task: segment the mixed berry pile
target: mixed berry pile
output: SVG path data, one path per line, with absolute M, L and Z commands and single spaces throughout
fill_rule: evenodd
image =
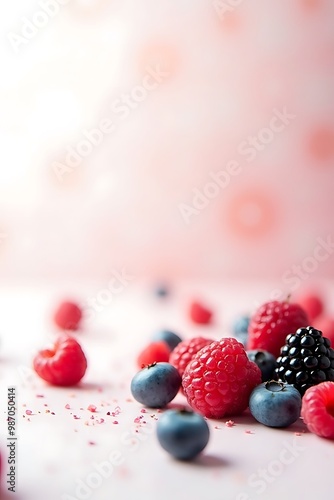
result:
M 202 336 L 188 338 L 171 347 L 168 338 L 159 337 L 160 342 L 151 342 L 137 358 L 140 366 L 144 354 L 149 354 L 147 363 L 132 379 L 131 390 L 134 398 L 146 406 L 163 408 L 175 397 L 177 384 L 186 399 L 184 414 L 174 410 L 167 410 L 166 416 L 158 430 L 158 438 L 162 446 L 175 457 L 183 459 L 192 458 L 203 449 L 207 440 L 203 418 L 219 419 L 240 414 L 248 407 L 255 420 L 268 427 L 288 427 L 302 417 L 309 430 L 321 436 L 334 438 L 334 351 L 328 338 L 318 329 L 309 325 L 311 319 L 316 324 L 320 321 L 330 321 L 323 318 L 324 305 L 319 297 L 311 294 L 302 296 L 299 303 L 284 301 L 271 301 L 264 304 L 251 316 L 243 315 L 234 322 L 232 336 L 216 340 Z M 196 302 L 191 304 L 189 311 L 190 320 L 199 324 L 208 324 L 213 316 L 210 310 Z M 161 364 L 158 359 L 164 351 L 161 345 L 164 341 L 170 352 L 169 357 Z M 197 451 L 192 451 L 191 444 L 203 432 L 203 440 Z M 181 454 L 181 438 L 176 438 L 183 433 L 187 434 L 189 441 Z M 197 415 L 197 428 L 193 429 L 191 438 L 190 414 Z M 166 368 L 169 364 L 173 369 L 167 375 Z M 150 403 L 154 392 L 154 404 Z M 158 345 L 159 352 L 153 357 Z M 305 309 L 300 305 L 305 303 Z M 177 383 L 177 373 L 180 377 Z
M 143 406 L 154 408 L 165 408 L 177 395 L 185 400 L 181 409 L 167 409 L 157 423 L 157 438 L 163 448 L 179 460 L 188 460 L 197 456 L 205 447 L 209 440 L 208 418 L 217 419 L 241 414 L 248 408 L 256 421 L 270 427 L 288 427 L 301 417 L 310 431 L 320 436 L 334 439 L 334 350 L 331 346 L 334 340 L 334 320 L 325 314 L 325 305 L 321 298 L 313 294 L 303 295 L 298 304 L 287 301 L 271 301 L 264 304 L 251 316 L 243 315 L 235 320 L 230 336 L 215 340 L 202 334 L 182 340 L 179 334 L 170 330 L 160 330 L 153 335 L 150 341 L 137 356 L 138 371 L 131 381 L 131 394 Z M 33 361 L 33 366 L 37 374 L 48 383 L 57 386 L 72 386 L 78 384 L 84 376 L 87 368 L 87 359 L 79 343 L 74 336 L 74 332 L 80 329 L 85 318 L 80 306 L 74 302 L 66 301 L 61 303 L 53 315 L 53 322 L 62 333 L 52 347 L 38 352 Z M 198 301 L 189 304 L 188 318 L 193 327 L 204 330 L 209 328 L 214 316 L 213 311 Z M 155 294 L 165 300 L 170 293 L 160 289 Z M 327 328 L 323 333 L 318 327 L 321 323 Z

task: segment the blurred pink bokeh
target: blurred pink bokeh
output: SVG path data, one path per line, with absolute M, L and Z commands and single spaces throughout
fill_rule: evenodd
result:
M 21 0 L 1 6 L 2 56 L 1 100 L 0 239 L 0 272 L 3 280 L 92 279 L 103 277 L 111 269 L 124 267 L 137 276 L 172 279 L 194 277 L 209 279 L 279 277 L 312 257 L 319 265 L 311 271 L 312 263 L 303 270 L 321 276 L 334 276 L 334 260 L 331 256 L 334 203 L 334 3 L 330 0 L 259 0 L 231 2 L 201 0 L 159 1 L 147 0 L 43 1 Z M 319 242 L 327 242 L 328 259 L 316 260 Z

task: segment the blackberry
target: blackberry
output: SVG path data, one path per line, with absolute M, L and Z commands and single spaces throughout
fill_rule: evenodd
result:
M 334 349 L 330 347 L 330 342 L 327 338 L 323 337 L 322 332 L 310 326 L 304 328 L 300 328 L 293 334 L 289 334 L 286 338 L 286 343 L 281 349 L 281 353 L 277 360 L 277 366 L 275 373 L 278 380 L 285 382 L 294 386 L 303 396 L 306 390 L 311 387 L 325 381 L 334 381 Z

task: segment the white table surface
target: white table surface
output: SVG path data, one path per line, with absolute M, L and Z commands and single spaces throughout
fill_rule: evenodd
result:
M 75 335 L 80 342 L 88 359 L 88 370 L 80 386 L 73 388 L 60 388 L 48 386 L 31 371 L 31 362 L 36 351 L 47 346 L 58 335 L 50 320 L 50 312 L 54 304 L 69 288 L 33 288 L 2 285 L 0 292 L 0 366 L 2 423 L 0 446 L 2 458 L 2 498 L 19 500 L 128 499 L 140 500 L 173 499 L 247 500 L 252 499 L 317 499 L 333 498 L 332 475 L 334 460 L 334 443 L 307 432 L 301 420 L 286 430 L 274 430 L 258 424 L 247 414 L 233 418 L 235 425 L 227 428 L 224 421 L 208 420 L 211 432 L 210 442 L 204 452 L 194 463 L 175 462 L 159 445 L 154 432 L 159 412 L 152 410 L 142 413 L 142 406 L 132 399 L 129 387 L 131 378 L 136 371 L 136 356 L 155 330 L 162 328 L 173 329 L 185 338 L 196 335 L 203 335 L 217 339 L 229 335 L 229 325 L 236 314 L 253 310 L 255 303 L 265 301 L 273 287 L 269 284 L 252 284 L 236 283 L 220 285 L 189 284 L 176 287 L 170 297 L 160 300 L 150 294 L 149 286 L 131 284 L 106 306 Z M 6 429 L 7 386 L 15 386 L 17 394 L 17 491 L 15 495 L 6 491 L 5 476 L 7 472 Z M 187 320 L 186 305 L 192 297 L 204 298 L 215 309 L 215 324 L 211 326 L 194 326 Z M 76 296 L 83 301 L 104 287 L 100 285 L 76 287 Z M 96 474 L 96 466 L 102 462 L 108 462 L 108 478 Z M 96 414 L 86 410 L 89 404 L 97 405 Z M 77 484 L 94 486 L 78 491 Z M 333 291 L 327 283 L 328 296 L 333 298 Z M 179 395 L 174 402 L 184 403 L 183 396 Z M 27 415 L 26 410 L 32 411 L 32 415 Z

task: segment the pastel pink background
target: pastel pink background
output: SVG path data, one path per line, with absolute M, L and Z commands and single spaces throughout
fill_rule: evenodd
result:
M 6 280 L 89 279 L 104 276 L 109 269 L 125 267 L 136 275 L 157 278 L 246 278 L 278 276 L 313 253 L 318 237 L 326 239 L 333 233 L 334 195 L 334 3 L 330 0 L 245 0 L 220 17 L 210 0 L 142 1 L 118 0 L 70 1 L 26 44 L 15 52 L 7 35 L 22 32 L 22 16 L 31 19 L 40 8 L 38 2 L 23 0 L 0 6 L 2 31 L 0 211 L 0 274 Z M 103 118 L 114 120 L 116 127 L 61 183 L 53 169 L 54 161 L 64 162 L 68 146 L 74 147 L 84 138 L 83 130 L 96 128 Z M 203 190 L 213 171 L 224 170 L 231 159 L 240 163 L 241 172 L 187 224 L 181 216 L 179 205 L 192 203 L 194 189 Z M 142 83 L 149 66 L 158 66 L 169 73 L 168 77 L 122 120 L 111 109 L 112 102 Z M 285 109 L 296 116 L 250 163 L 238 151 L 239 144 L 269 125 L 274 109 Z M 328 258 L 315 272 L 321 276 L 334 276 L 334 258 Z

